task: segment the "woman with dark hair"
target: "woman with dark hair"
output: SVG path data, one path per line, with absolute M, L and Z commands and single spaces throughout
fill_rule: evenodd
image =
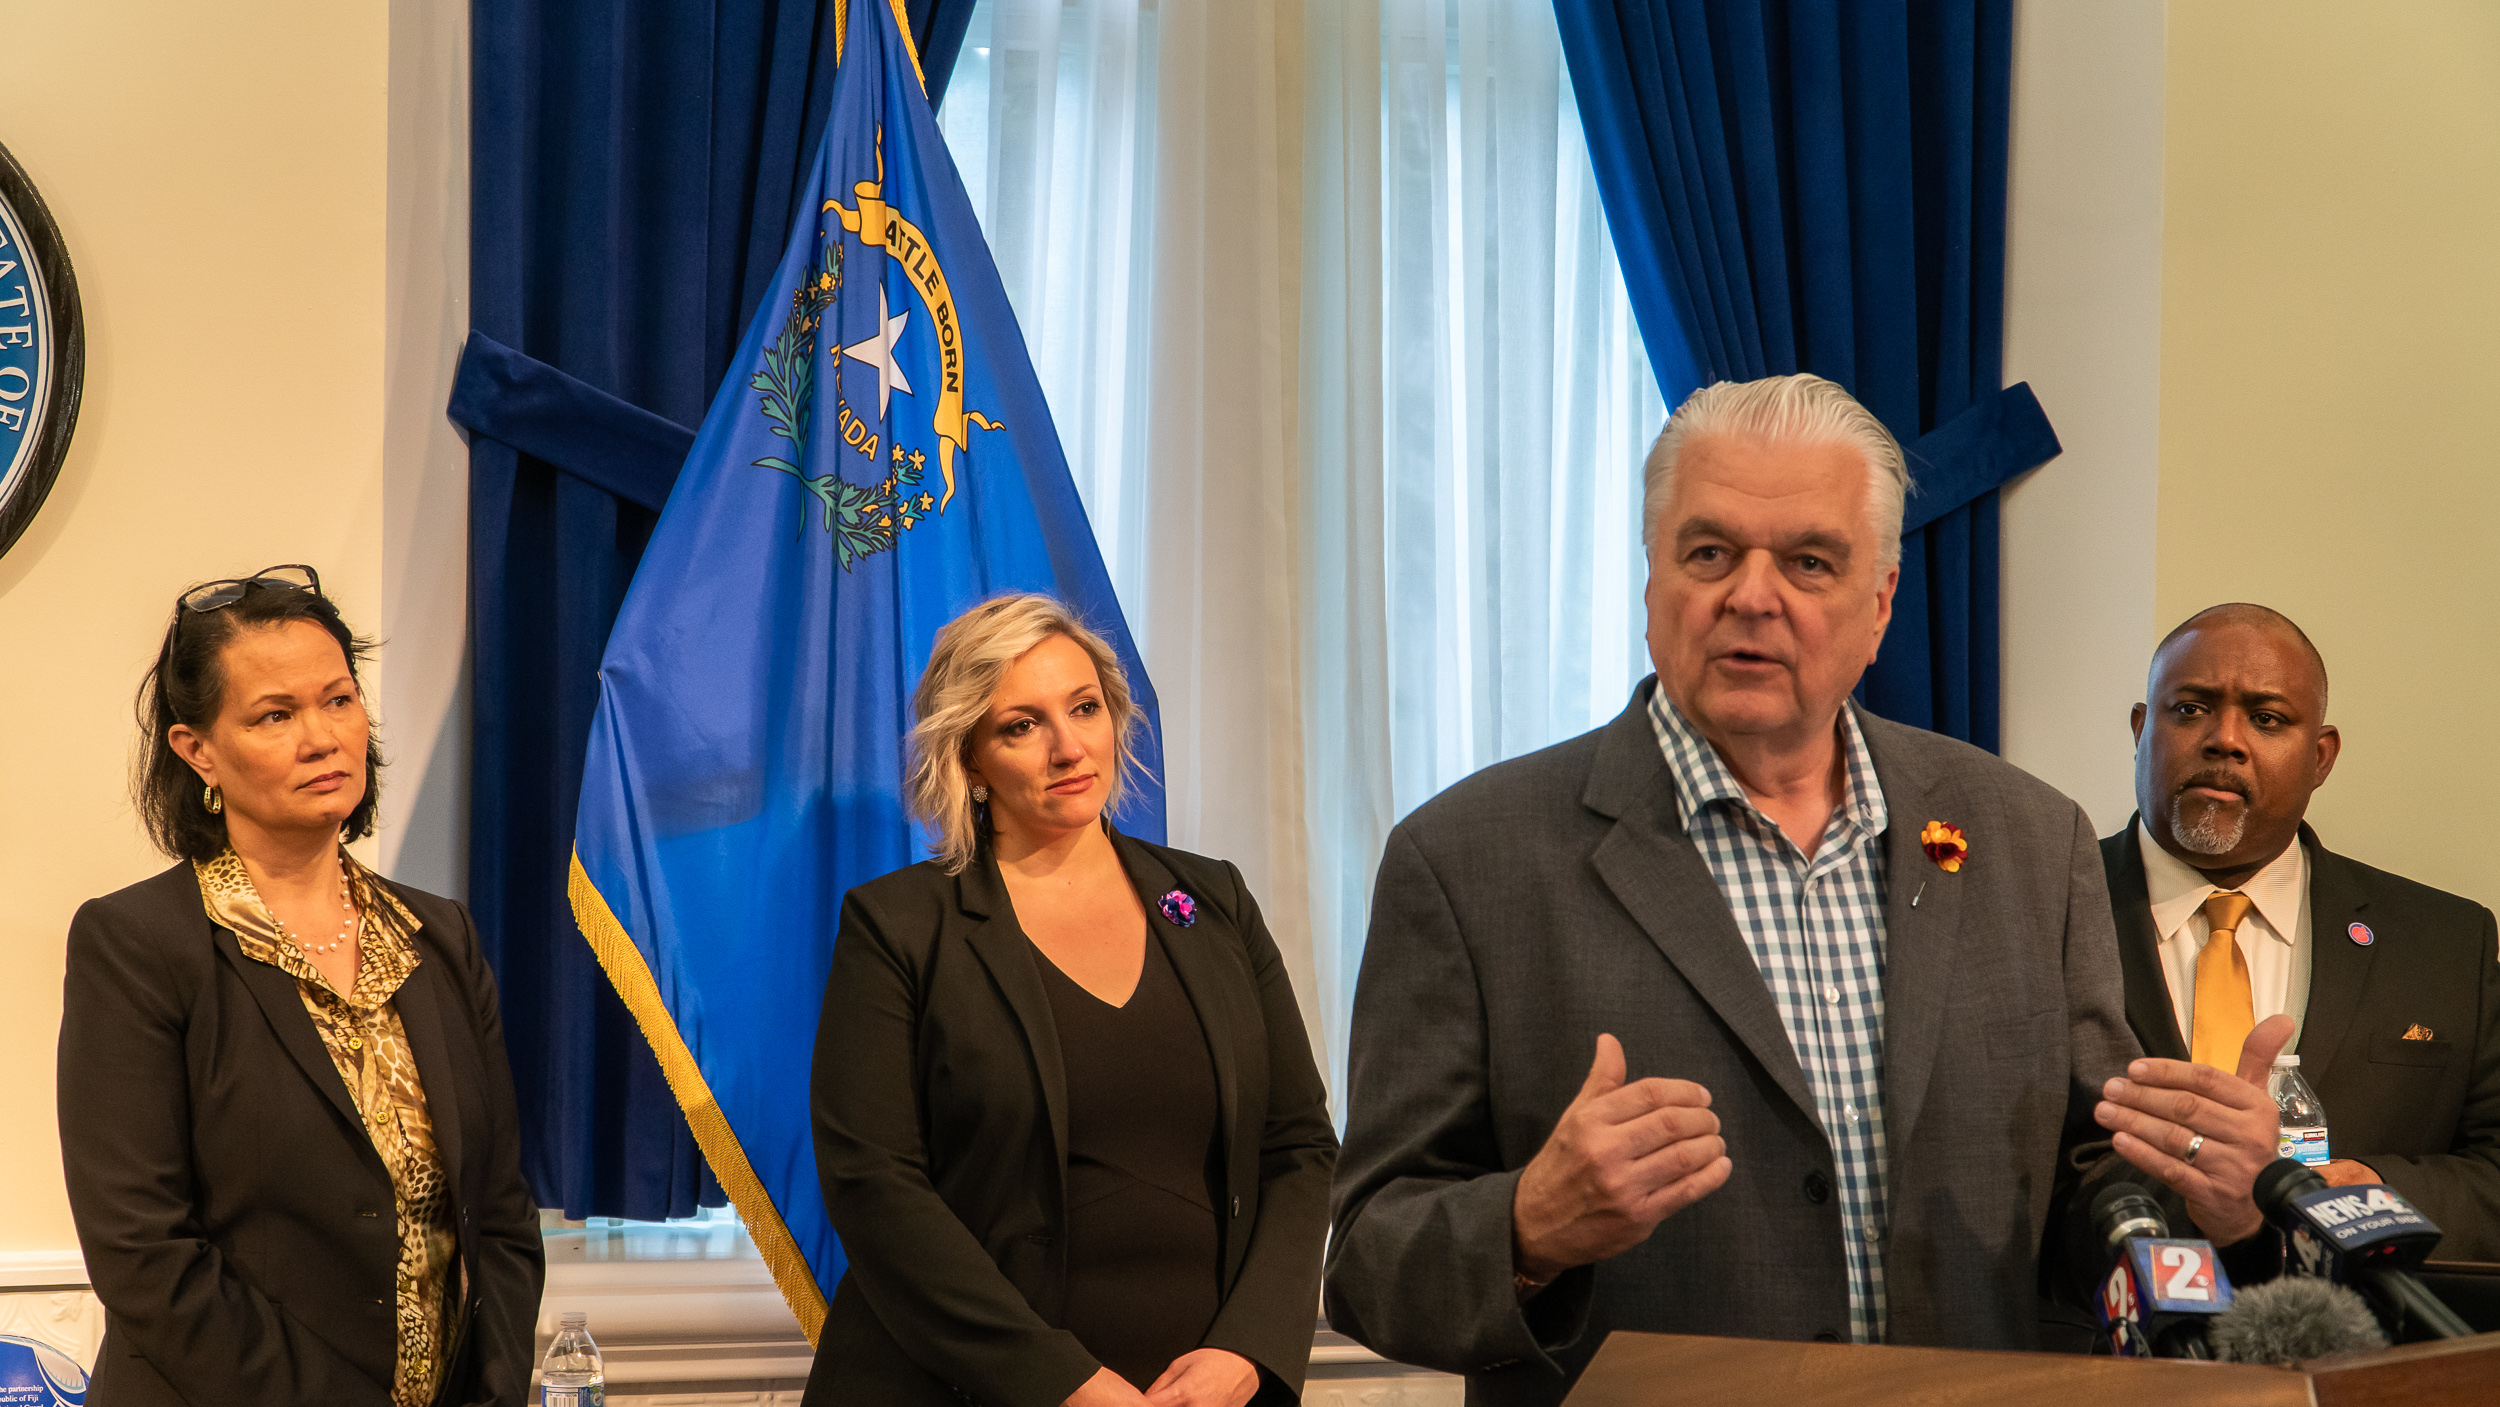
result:
M 1284 964 L 1242 876 L 1231 864 L 1121 835 L 1106 820 L 1136 776 L 1139 717 L 1116 654 L 1056 599 L 1024 593 L 983 602 L 940 630 L 914 700 L 909 805 L 935 836 L 936 858 L 858 886 L 845 897 L 819 1028 L 812 1095 L 818 1174 L 850 1264 L 823 1321 L 805 1407 L 1285 1407 L 1298 1402 L 1310 1352 L 1335 1141 L 1325 1096 Z
M 91 1282 L 108 1315 L 88 1398 L 91 1407 L 226 1404 L 521 1404 L 527 1396 L 543 1261 L 536 1210 L 519 1170 L 517 1119 L 492 979 L 463 906 L 380 878 L 344 849 L 372 831 L 382 760 L 357 676 L 372 647 L 349 630 L 309 567 L 289 566 L 195 588 L 181 597 L 138 701 L 137 808 L 172 869 L 81 907 L 70 929 L 58 1071 L 59 1122 L 68 1190 Z

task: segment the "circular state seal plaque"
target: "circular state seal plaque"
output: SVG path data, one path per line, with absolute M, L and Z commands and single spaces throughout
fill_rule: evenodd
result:
M 74 274 L 56 224 L 28 176 L 4 145 L 0 147 L 0 554 L 5 554 L 25 530 L 53 484 L 75 425 L 83 377 L 83 330 Z

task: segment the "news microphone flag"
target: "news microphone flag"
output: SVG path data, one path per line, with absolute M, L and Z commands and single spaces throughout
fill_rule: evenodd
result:
M 2411 1272 L 2441 1240 L 2440 1230 L 2392 1189 L 2380 1184 L 2351 1184 L 2333 1188 L 2309 1166 L 2291 1158 L 2279 1158 L 2258 1173 L 2252 1193 L 2259 1210 L 2289 1233 L 2288 1271 L 2360 1287 L 2392 1339 L 2423 1337 L 2467 1338 L 2475 1331 Z
M 2178 1351 L 2187 1340 L 2197 1340 L 2197 1330 L 2233 1305 L 2234 1290 L 2213 1246 L 2200 1239 L 2131 1237 L 2125 1242 L 2104 1284 L 2097 1307 L 2100 1323 L 2117 1356 L 2142 1357 L 2204 1356 L 2195 1350 Z
M 2097 1294 L 2098 1320 L 2118 1356 L 2205 1357 L 2204 1330 L 2213 1317 L 2230 1308 L 2234 1292 L 2213 1247 L 2206 1241 L 2169 1237 L 2165 1215 L 2144 1189 L 2130 1182 L 2115 1182 L 2102 1187 L 2089 1209 L 2094 1233 L 2112 1251 L 2112 1265 Z
M 2365 1270 L 2409 1271 L 2421 1264 L 2443 1237 L 2439 1227 L 2392 1189 L 2376 1183 L 2332 1187 L 2310 1166 L 2286 1156 L 2261 1169 L 2251 1193 L 2260 1211 L 2289 1234 L 2288 1268 L 2296 1273 L 2346 1282 Z
M 811 1142 L 809 1091 L 814 1033 L 844 891 L 927 855 L 901 799 L 909 700 L 938 627 L 981 599 L 1012 589 L 1054 593 L 1114 644 L 1145 717 L 1144 778 L 1121 813 L 1124 829 L 1158 842 L 1165 834 L 1154 696 L 1129 636 L 997 272 L 927 102 L 900 0 L 834 0 L 838 58 L 826 131 L 770 292 L 748 328 L 645 552 L 605 649 L 578 813 L 570 892 L 576 920 L 653 1047 L 715 1175 L 731 1198 L 812 1343 L 846 1260 L 824 1212 Z

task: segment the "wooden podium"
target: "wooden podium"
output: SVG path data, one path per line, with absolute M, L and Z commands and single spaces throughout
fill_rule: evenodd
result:
M 2500 1264 L 2433 1260 L 2419 1267 L 2415 1274 L 2471 1327 L 2482 1333 L 2500 1330 Z
M 1563 1407 L 1666 1407 L 1670 1404 L 1764 1403 L 1782 1407 L 1965 1407 L 2039 1403 L 2055 1407 L 2138 1407 L 2154 1402 L 2192 1407 L 2485 1407 L 2500 1401 L 2500 1332 L 2459 1340 L 2419 1343 L 2287 1369 L 2253 1365 L 1922 1348 L 1815 1344 L 1618 1331 L 1606 1339 Z

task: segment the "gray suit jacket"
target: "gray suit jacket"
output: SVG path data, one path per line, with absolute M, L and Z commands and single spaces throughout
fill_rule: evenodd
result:
M 1651 682 L 1602 730 L 1477 773 L 1417 810 L 1390 835 L 1354 1008 L 1348 1112 L 1325 1286 L 1331 1324 L 1389 1357 L 1467 1374 L 1470 1404 L 1554 1404 L 1613 1328 L 1798 1340 L 1846 1336 L 1847 1293 L 1833 1157 L 1799 1063 L 1730 911 L 1681 823 L 1669 775 L 1645 711 Z M 2073 1151 L 2100 1136 L 2089 1115 L 2103 1082 L 2139 1053 L 2124 1017 L 2114 934 L 2095 836 L 2079 806 L 2016 768 L 1963 743 L 1860 714 L 1889 810 L 1885 1048 L 1889 1237 L 1884 1249 L 1891 1343 L 2017 1349 L 2036 1343 L 2042 1249 L 2054 1194 L 2074 1192 Z M 1694 1079 L 1710 1089 L 1734 1166 L 1729 1183 L 1614 1260 L 1570 1272 L 1523 1307 L 1513 1298 L 1510 1208 L 1516 1178 L 1581 1086 L 1599 1032 L 1622 1040 L 1631 1075 Z M 1960 825 L 1972 851 L 1958 874 L 1945 874 L 1917 844 L 1929 819 Z

